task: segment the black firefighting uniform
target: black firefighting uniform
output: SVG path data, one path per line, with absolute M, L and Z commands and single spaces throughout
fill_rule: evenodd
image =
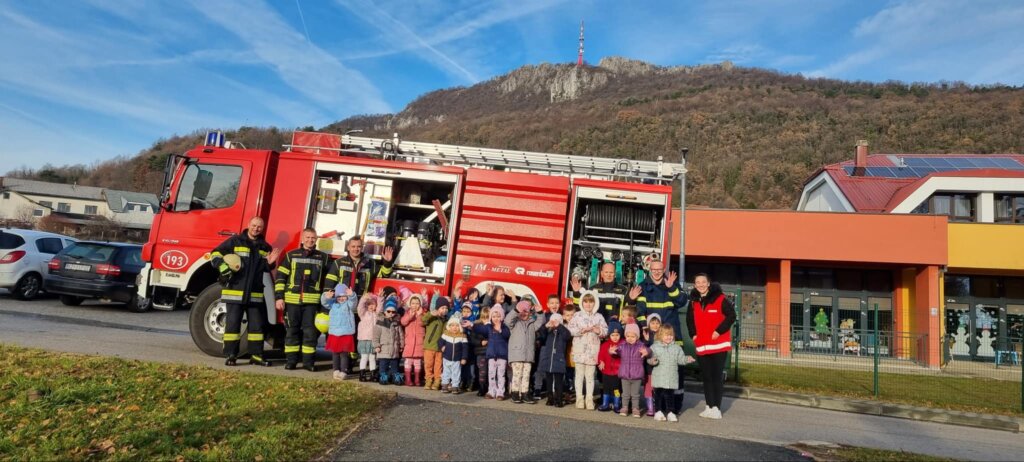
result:
M 223 338 L 225 357 L 237 357 L 239 353 L 240 330 L 243 313 L 248 320 L 247 334 L 248 350 L 253 360 L 263 360 L 264 338 L 263 328 L 266 318 L 263 277 L 271 268 L 266 258 L 272 248 L 260 235 L 255 239 L 250 239 L 245 229 L 241 233 L 230 237 L 214 249 L 211 255 L 211 264 L 227 279 L 221 292 L 221 300 L 226 303 L 225 332 Z M 223 260 L 224 256 L 232 253 L 238 255 L 243 263 L 238 272 L 231 272 Z
M 325 284 L 331 287 L 339 283 L 343 283 L 353 291 L 354 295 L 358 299 L 364 294 L 370 292 L 374 280 L 378 277 L 386 277 L 392 273 L 392 262 L 385 261 L 378 269 L 376 262 L 364 254 L 360 258 L 357 264 L 347 253 L 333 262 L 327 275 Z M 356 359 L 356 353 L 354 352 L 349 354 L 352 359 Z
M 278 266 L 274 289 L 276 300 L 283 300 L 286 305 L 285 319 L 286 335 L 284 349 L 288 364 L 296 364 L 299 359 L 301 338 L 301 357 L 305 366 L 314 365 L 314 356 L 319 333 L 314 324 L 315 316 L 321 309 L 320 301 L 321 293 L 331 288 L 322 287 L 329 260 L 328 255 L 315 249 L 309 250 L 300 248 L 287 253 Z
M 370 291 L 373 281 L 378 277 L 386 277 L 392 273 L 392 262 L 384 261 L 378 269 L 377 262 L 363 254 L 358 262 L 353 262 L 352 258 L 347 254 L 333 262 L 330 271 L 326 276 L 327 284 L 332 287 L 340 282 L 351 288 L 357 298 Z

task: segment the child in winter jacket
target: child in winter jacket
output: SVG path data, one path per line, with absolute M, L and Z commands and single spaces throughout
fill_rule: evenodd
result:
M 649 349 L 654 343 L 658 332 L 661 326 L 661 316 L 655 313 L 648 316 L 646 321 L 647 326 L 642 329 L 642 340 Z M 651 374 L 653 367 L 645 362 L 645 369 L 644 392 L 646 415 L 650 417 L 655 415 L 653 388 L 651 380 Z
M 570 342 L 567 348 L 567 365 L 565 377 L 565 387 L 568 393 L 564 398 L 565 402 L 571 403 L 575 402 L 575 364 L 572 353 L 572 343 Z M 563 318 L 563 324 L 568 330 L 568 325 L 579 310 L 578 306 L 572 303 L 568 303 L 563 306 L 561 313 Z
M 621 340 L 623 326 L 616 321 L 612 321 L 609 325 L 608 332 L 608 338 L 600 347 L 598 358 L 598 366 L 602 379 L 602 404 L 598 407 L 599 411 L 605 412 L 612 410 L 619 413 L 621 402 L 621 383 L 618 373 L 620 358 L 612 353 L 612 349 L 618 346 Z
M 390 382 L 400 383 L 392 378 L 398 374 L 398 364 L 404 341 L 397 313 L 398 309 L 396 300 L 388 299 L 385 304 L 383 315 L 379 317 L 373 332 L 373 342 L 374 350 L 380 363 L 380 369 L 379 380 L 382 385 L 386 385 Z
M 428 389 L 439 390 L 441 384 L 442 358 L 438 342 L 444 330 L 445 323 L 448 317 L 448 311 L 450 307 L 450 302 L 446 297 L 435 296 L 432 302 L 433 307 L 421 316 L 421 323 L 424 329 L 423 353 L 425 373 L 424 388 Z
M 357 330 L 357 351 L 360 356 L 360 382 L 374 381 L 377 367 L 376 354 L 372 343 L 374 326 L 376 324 L 380 301 L 374 294 L 366 293 L 360 298 L 357 308 L 359 319 Z
M 354 293 L 345 284 L 338 284 L 334 290 L 324 293 L 321 298 L 321 305 L 329 310 L 329 326 L 325 349 L 332 353 L 333 365 L 333 379 L 338 380 L 345 380 L 351 353 L 355 351 L 355 338 L 356 328 L 354 314 L 356 302 Z
M 622 406 L 618 413 L 622 416 L 627 416 L 627 411 L 631 410 L 633 418 L 641 418 L 640 405 L 640 395 L 641 383 L 645 373 L 645 358 L 650 354 L 646 345 L 640 341 L 640 330 L 637 324 L 626 324 L 624 329 L 625 333 L 625 340 L 619 343 L 617 347 L 612 350 L 612 355 L 619 358 L 618 375 L 622 383 Z
M 444 334 L 440 337 L 439 344 L 443 363 L 441 383 L 442 392 L 447 393 L 458 394 L 462 392 L 460 387 L 462 366 L 466 364 L 468 355 L 468 342 L 463 329 L 460 324 L 461 315 L 454 315 L 446 322 Z
M 522 300 L 516 304 L 516 311 L 508 313 L 504 320 L 505 325 L 510 329 L 508 359 L 512 367 L 512 379 L 510 388 L 511 398 L 514 403 L 523 403 L 532 404 L 536 402 L 529 391 L 530 385 L 530 374 L 535 356 L 535 346 L 537 331 L 544 326 L 544 321 L 535 314 L 532 304 L 528 301 Z
M 480 325 L 484 324 L 484 320 L 479 318 L 472 322 L 472 323 L 471 327 L 465 329 L 472 349 L 472 355 L 475 359 L 476 365 L 477 395 L 482 397 L 487 393 L 488 377 L 488 359 L 486 354 L 488 343 L 487 339 L 489 335 L 475 332 L 472 327 L 472 325 Z M 467 321 L 464 317 L 462 321 Z
M 474 370 L 476 369 L 475 360 L 474 349 L 470 339 L 470 332 L 467 328 L 462 330 L 469 344 L 467 351 L 468 352 L 465 363 L 461 366 L 461 381 L 458 387 L 463 391 L 467 391 L 471 390 L 476 382 L 474 375 Z M 460 321 L 464 319 L 474 323 L 477 318 L 473 317 L 471 305 L 463 304 L 459 310 L 456 310 L 452 317 L 458 316 Z
M 406 310 L 400 321 L 404 331 L 404 347 L 402 353 L 404 360 L 404 381 L 406 386 L 421 386 L 421 370 L 424 354 L 424 348 L 425 330 L 422 323 L 422 318 L 426 311 L 425 305 L 420 295 L 411 295 L 407 303 Z
M 568 348 L 572 337 L 570 332 L 563 324 L 563 316 L 557 313 L 553 313 L 545 325 L 545 340 L 539 357 L 538 370 L 545 374 L 544 390 L 548 395 L 546 405 L 562 407 L 565 381 L 564 375 L 567 369 Z
M 595 391 L 595 374 L 601 342 L 601 338 L 607 335 L 607 325 L 605 319 L 597 310 L 597 302 L 598 298 L 596 292 L 586 290 L 582 292 L 581 301 L 582 309 L 574 315 L 567 328 L 573 335 L 572 353 L 573 359 L 576 364 L 575 384 L 576 392 L 576 409 L 595 410 L 593 398 Z
M 504 400 L 505 375 L 508 355 L 508 340 L 510 336 L 510 329 L 503 323 L 504 309 L 496 303 L 489 311 L 489 323 L 472 325 L 467 321 L 463 321 L 463 328 L 472 327 L 474 333 L 486 336 L 487 341 L 486 356 L 488 360 L 487 366 L 489 382 L 486 397 L 489 399 Z
M 675 335 L 673 326 L 667 324 L 659 327 L 657 341 L 651 346 L 650 356 L 646 361 L 654 367 L 651 378 L 654 389 L 656 413 L 655 420 L 675 422 L 678 420 L 674 412 L 674 395 L 679 383 L 679 365 L 684 365 L 694 362 L 694 358 L 687 356 L 679 345 L 675 343 Z

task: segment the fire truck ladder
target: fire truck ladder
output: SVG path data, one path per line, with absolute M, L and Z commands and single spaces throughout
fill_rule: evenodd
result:
M 559 154 L 462 146 L 400 140 L 397 136 L 392 139 L 384 139 L 341 135 L 341 153 L 368 152 L 378 153 L 386 158 L 394 157 L 416 162 L 430 161 L 439 164 L 467 166 L 483 166 L 505 170 L 604 178 L 632 181 L 655 181 L 661 183 L 671 182 L 687 172 L 683 164 L 664 162 L 661 156 L 655 161 Z M 292 148 L 306 148 L 301 146 L 288 146 Z

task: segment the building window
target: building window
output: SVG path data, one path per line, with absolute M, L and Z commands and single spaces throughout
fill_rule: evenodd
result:
M 71 209 L 70 204 L 68 203 L 59 202 L 57 206 L 57 211 L 59 212 L 70 213 Z
M 997 195 L 995 198 L 995 221 L 1002 223 L 1024 223 L 1024 196 L 1020 195 Z
M 10 193 L 8 192 L 4 192 L 3 195 L 3 199 L 9 199 L 10 197 Z
M 42 209 L 38 209 L 38 208 L 33 210 L 33 216 L 36 217 L 42 217 L 44 213 L 44 210 Z
M 145 205 L 140 205 L 139 207 L 139 211 L 142 212 L 147 212 L 147 206 Z
M 39 204 L 44 207 L 51 209 L 53 208 L 52 202 L 50 201 L 39 201 Z
M 972 194 L 935 194 L 915 208 L 911 213 L 922 214 L 947 215 L 952 222 L 971 222 L 975 221 L 976 213 L 975 196 Z
M 98 212 L 97 206 L 91 206 L 87 205 L 86 207 L 85 205 L 85 214 L 88 215 L 97 215 L 97 210 Z

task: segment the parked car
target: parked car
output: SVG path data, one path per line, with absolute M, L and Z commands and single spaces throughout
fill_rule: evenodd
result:
M 87 299 L 97 299 L 125 303 L 132 312 L 141 312 L 149 310 L 149 304 L 140 304 L 136 292 L 136 279 L 144 265 L 141 256 L 141 245 L 132 244 L 81 241 L 66 248 L 49 261 L 48 268 L 50 277 L 46 280 L 44 287 L 46 291 L 59 294 L 62 303 L 69 306 L 77 306 Z
M 58 253 L 76 240 L 67 236 L 41 231 L 17 229 L 0 229 L 0 288 L 9 290 L 16 299 L 27 300 L 35 298 L 44 287 L 44 281 L 49 278 L 47 263 Z

